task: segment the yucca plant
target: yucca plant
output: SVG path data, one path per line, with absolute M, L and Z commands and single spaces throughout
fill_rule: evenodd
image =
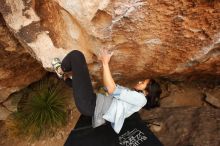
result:
M 67 120 L 67 116 L 66 97 L 62 95 L 61 88 L 62 87 L 58 84 L 47 80 L 45 81 L 41 81 L 38 86 L 37 89 L 32 89 L 33 92 L 30 97 L 28 97 L 19 110 L 14 115 L 16 120 L 17 118 L 18 122 L 18 126 L 20 130 L 21 133 L 24 134 L 32 136 L 32 138 L 36 138 L 38 139 L 42 136 L 48 134 L 50 134 L 56 131 L 56 129 L 66 124 Z

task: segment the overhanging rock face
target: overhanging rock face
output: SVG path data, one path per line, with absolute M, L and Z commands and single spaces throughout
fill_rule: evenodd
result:
M 15 92 L 42 78 L 42 77 L 45 73 L 44 69 L 38 61 L 32 57 L 30 55 L 27 50 L 20 45 L 20 44 L 9 31 L 5 24 L 4 20 L 3 20 L 1 14 L 0 17 L 0 116 L 0 120 L 5 120 L 10 113 L 9 108 L 8 110 L 7 106 L 3 106 L 5 102 L 9 99 L 7 99 L 10 94 Z
M 75 0 L 39 0 L 2 0 L 0 10 L 8 27 L 16 37 L 29 51 L 33 57 L 42 62 L 44 68 L 51 69 L 51 63 L 52 58 L 57 57 L 63 58 L 68 52 L 75 49 L 80 50 L 85 54 L 88 64 L 90 64 L 90 71 L 95 78 L 100 78 L 100 67 L 95 56 L 99 49 L 107 48 L 115 51 L 114 56 L 111 62 L 111 66 L 115 79 L 120 81 L 126 79 L 132 80 L 137 78 L 146 77 L 154 77 L 163 76 L 168 77 L 177 76 L 181 77 L 191 75 L 220 75 L 220 2 L 217 0 L 207 1 L 209 0 L 198 0 L 194 2 L 186 0 L 164 0 L 166 1 L 153 0 L 149 1 L 145 0 L 119 0 L 115 1 L 105 0 L 91 0 L 87 1 Z

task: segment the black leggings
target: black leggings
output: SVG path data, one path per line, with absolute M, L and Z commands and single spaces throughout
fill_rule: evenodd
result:
M 81 114 L 85 115 L 86 116 L 93 116 L 96 104 L 96 94 L 94 93 L 87 65 L 84 55 L 79 51 L 78 50 L 74 50 L 72 51 L 66 55 L 62 62 L 61 67 L 64 72 L 68 72 L 72 71 L 72 81 L 71 79 L 67 79 L 65 82 L 70 86 L 73 88 L 73 94 L 75 101 L 76 106 Z

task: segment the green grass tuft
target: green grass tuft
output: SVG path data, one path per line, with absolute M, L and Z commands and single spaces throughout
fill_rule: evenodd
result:
M 39 139 L 41 136 L 50 135 L 55 132 L 56 132 L 56 129 L 67 124 L 67 107 L 66 105 L 67 99 L 66 97 L 62 95 L 61 87 L 59 84 L 50 82 L 51 81 L 47 80 L 45 81 L 41 81 L 38 85 L 37 89 L 32 89 L 33 92 L 30 97 L 28 97 L 19 110 L 15 113 L 14 112 L 14 116 L 17 121 L 18 122 L 16 122 L 20 132 L 18 133 L 23 134 L 30 136 L 35 139 Z

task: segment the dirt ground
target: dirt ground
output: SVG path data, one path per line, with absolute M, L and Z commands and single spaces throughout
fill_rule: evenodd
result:
M 71 131 L 75 125 L 78 119 L 80 114 L 79 113 L 75 107 L 74 109 L 72 109 L 70 117 L 71 117 L 67 125 L 64 127 L 60 129 L 58 129 L 58 132 L 52 137 L 46 137 L 41 139 L 41 140 L 33 142 L 26 140 L 25 138 L 22 140 L 15 137 L 7 137 L 7 135 L 2 134 L 5 133 L 7 130 L 5 126 L 1 127 L 1 133 L 0 131 L 1 138 L 0 145 L 3 146 L 39 146 L 63 146 L 64 142 L 65 144 L 66 139 Z
M 213 107 L 213 106 L 204 101 L 206 94 L 207 93 L 213 93 L 220 101 L 220 85 L 218 85 L 218 84 L 214 86 L 208 87 L 200 83 L 174 83 L 162 82 L 162 86 L 163 92 L 161 102 L 161 107 L 197 107 L 208 106 Z M 58 130 L 58 132 L 52 137 L 45 137 L 38 141 L 31 142 L 25 139 L 25 138 L 21 140 L 15 137 L 9 137 L 7 134 L 7 130 L 8 130 L 3 121 L 1 121 L 0 125 L 0 138 L 1 136 L 0 145 L 3 146 L 57 146 L 62 146 L 65 142 L 69 134 L 74 127 L 80 115 L 80 114 L 76 108 L 72 99 L 71 97 L 70 99 L 69 109 L 70 113 L 69 116 L 70 118 L 67 125 L 64 127 Z M 72 90 L 68 88 L 65 89 L 65 93 L 72 97 Z

